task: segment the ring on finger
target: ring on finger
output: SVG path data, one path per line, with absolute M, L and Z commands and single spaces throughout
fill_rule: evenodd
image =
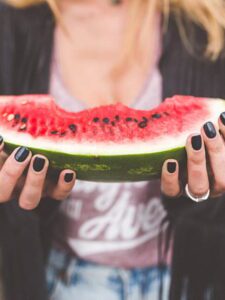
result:
M 210 189 L 208 189 L 208 190 L 204 195 L 200 196 L 196 196 L 191 193 L 189 189 L 188 184 L 186 184 L 185 188 L 185 192 L 186 196 L 192 200 L 193 201 L 198 203 L 201 202 L 208 200 L 208 199 L 210 195 Z

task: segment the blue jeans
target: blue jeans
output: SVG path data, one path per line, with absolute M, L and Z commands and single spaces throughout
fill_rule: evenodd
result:
M 50 300 L 159 300 L 160 276 L 162 276 L 163 284 L 162 300 L 168 300 L 168 296 L 170 277 L 169 271 L 167 267 L 159 268 L 155 267 L 137 268 L 129 270 L 120 268 L 116 268 L 104 266 L 78 259 L 69 257 L 65 254 L 57 250 L 53 249 L 50 255 L 47 267 L 47 282 Z

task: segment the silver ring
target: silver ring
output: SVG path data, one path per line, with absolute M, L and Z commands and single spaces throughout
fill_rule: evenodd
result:
M 210 195 L 210 189 L 203 195 L 199 197 L 195 196 L 192 194 L 191 193 L 189 190 L 188 184 L 186 184 L 185 188 L 185 192 L 186 196 L 192 200 L 193 201 L 198 203 L 204 201 L 208 199 Z

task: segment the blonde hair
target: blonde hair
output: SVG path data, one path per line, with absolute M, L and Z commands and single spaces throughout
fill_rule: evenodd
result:
M 140 23 L 141 25 L 141 40 L 146 42 L 146 38 L 149 33 L 149 29 L 153 24 L 155 12 L 159 9 L 163 12 L 166 21 L 169 11 L 173 11 L 177 17 L 184 15 L 191 21 L 195 23 L 205 30 L 207 34 L 207 44 L 205 54 L 212 59 L 216 59 L 222 51 L 224 47 L 225 17 L 225 0 L 130 0 L 130 21 L 126 37 L 125 45 L 130 45 L 124 48 L 124 55 L 129 56 L 130 49 L 133 49 L 137 43 L 137 34 L 140 33 Z M 57 4 L 57 0 L 5 0 L 9 3 L 16 7 L 20 8 L 45 2 L 47 2 L 56 15 L 56 19 L 60 17 L 60 15 Z M 180 29 L 182 33 L 183 37 L 185 37 L 184 30 Z

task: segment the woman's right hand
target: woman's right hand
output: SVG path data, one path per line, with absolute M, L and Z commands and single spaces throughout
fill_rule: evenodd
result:
M 63 170 L 60 174 L 57 183 L 54 184 L 46 178 L 49 163 L 47 158 L 42 155 L 34 155 L 32 158 L 32 153 L 26 148 L 22 147 L 16 148 L 9 157 L 3 152 L 4 144 L 3 139 L 0 148 L 0 203 L 8 201 L 15 196 L 19 199 L 19 204 L 21 208 L 28 210 L 34 209 L 39 203 L 42 197 L 47 196 L 57 200 L 64 200 L 70 194 L 75 182 L 75 173 L 71 170 Z M 24 175 L 24 171 L 28 168 L 26 175 Z

